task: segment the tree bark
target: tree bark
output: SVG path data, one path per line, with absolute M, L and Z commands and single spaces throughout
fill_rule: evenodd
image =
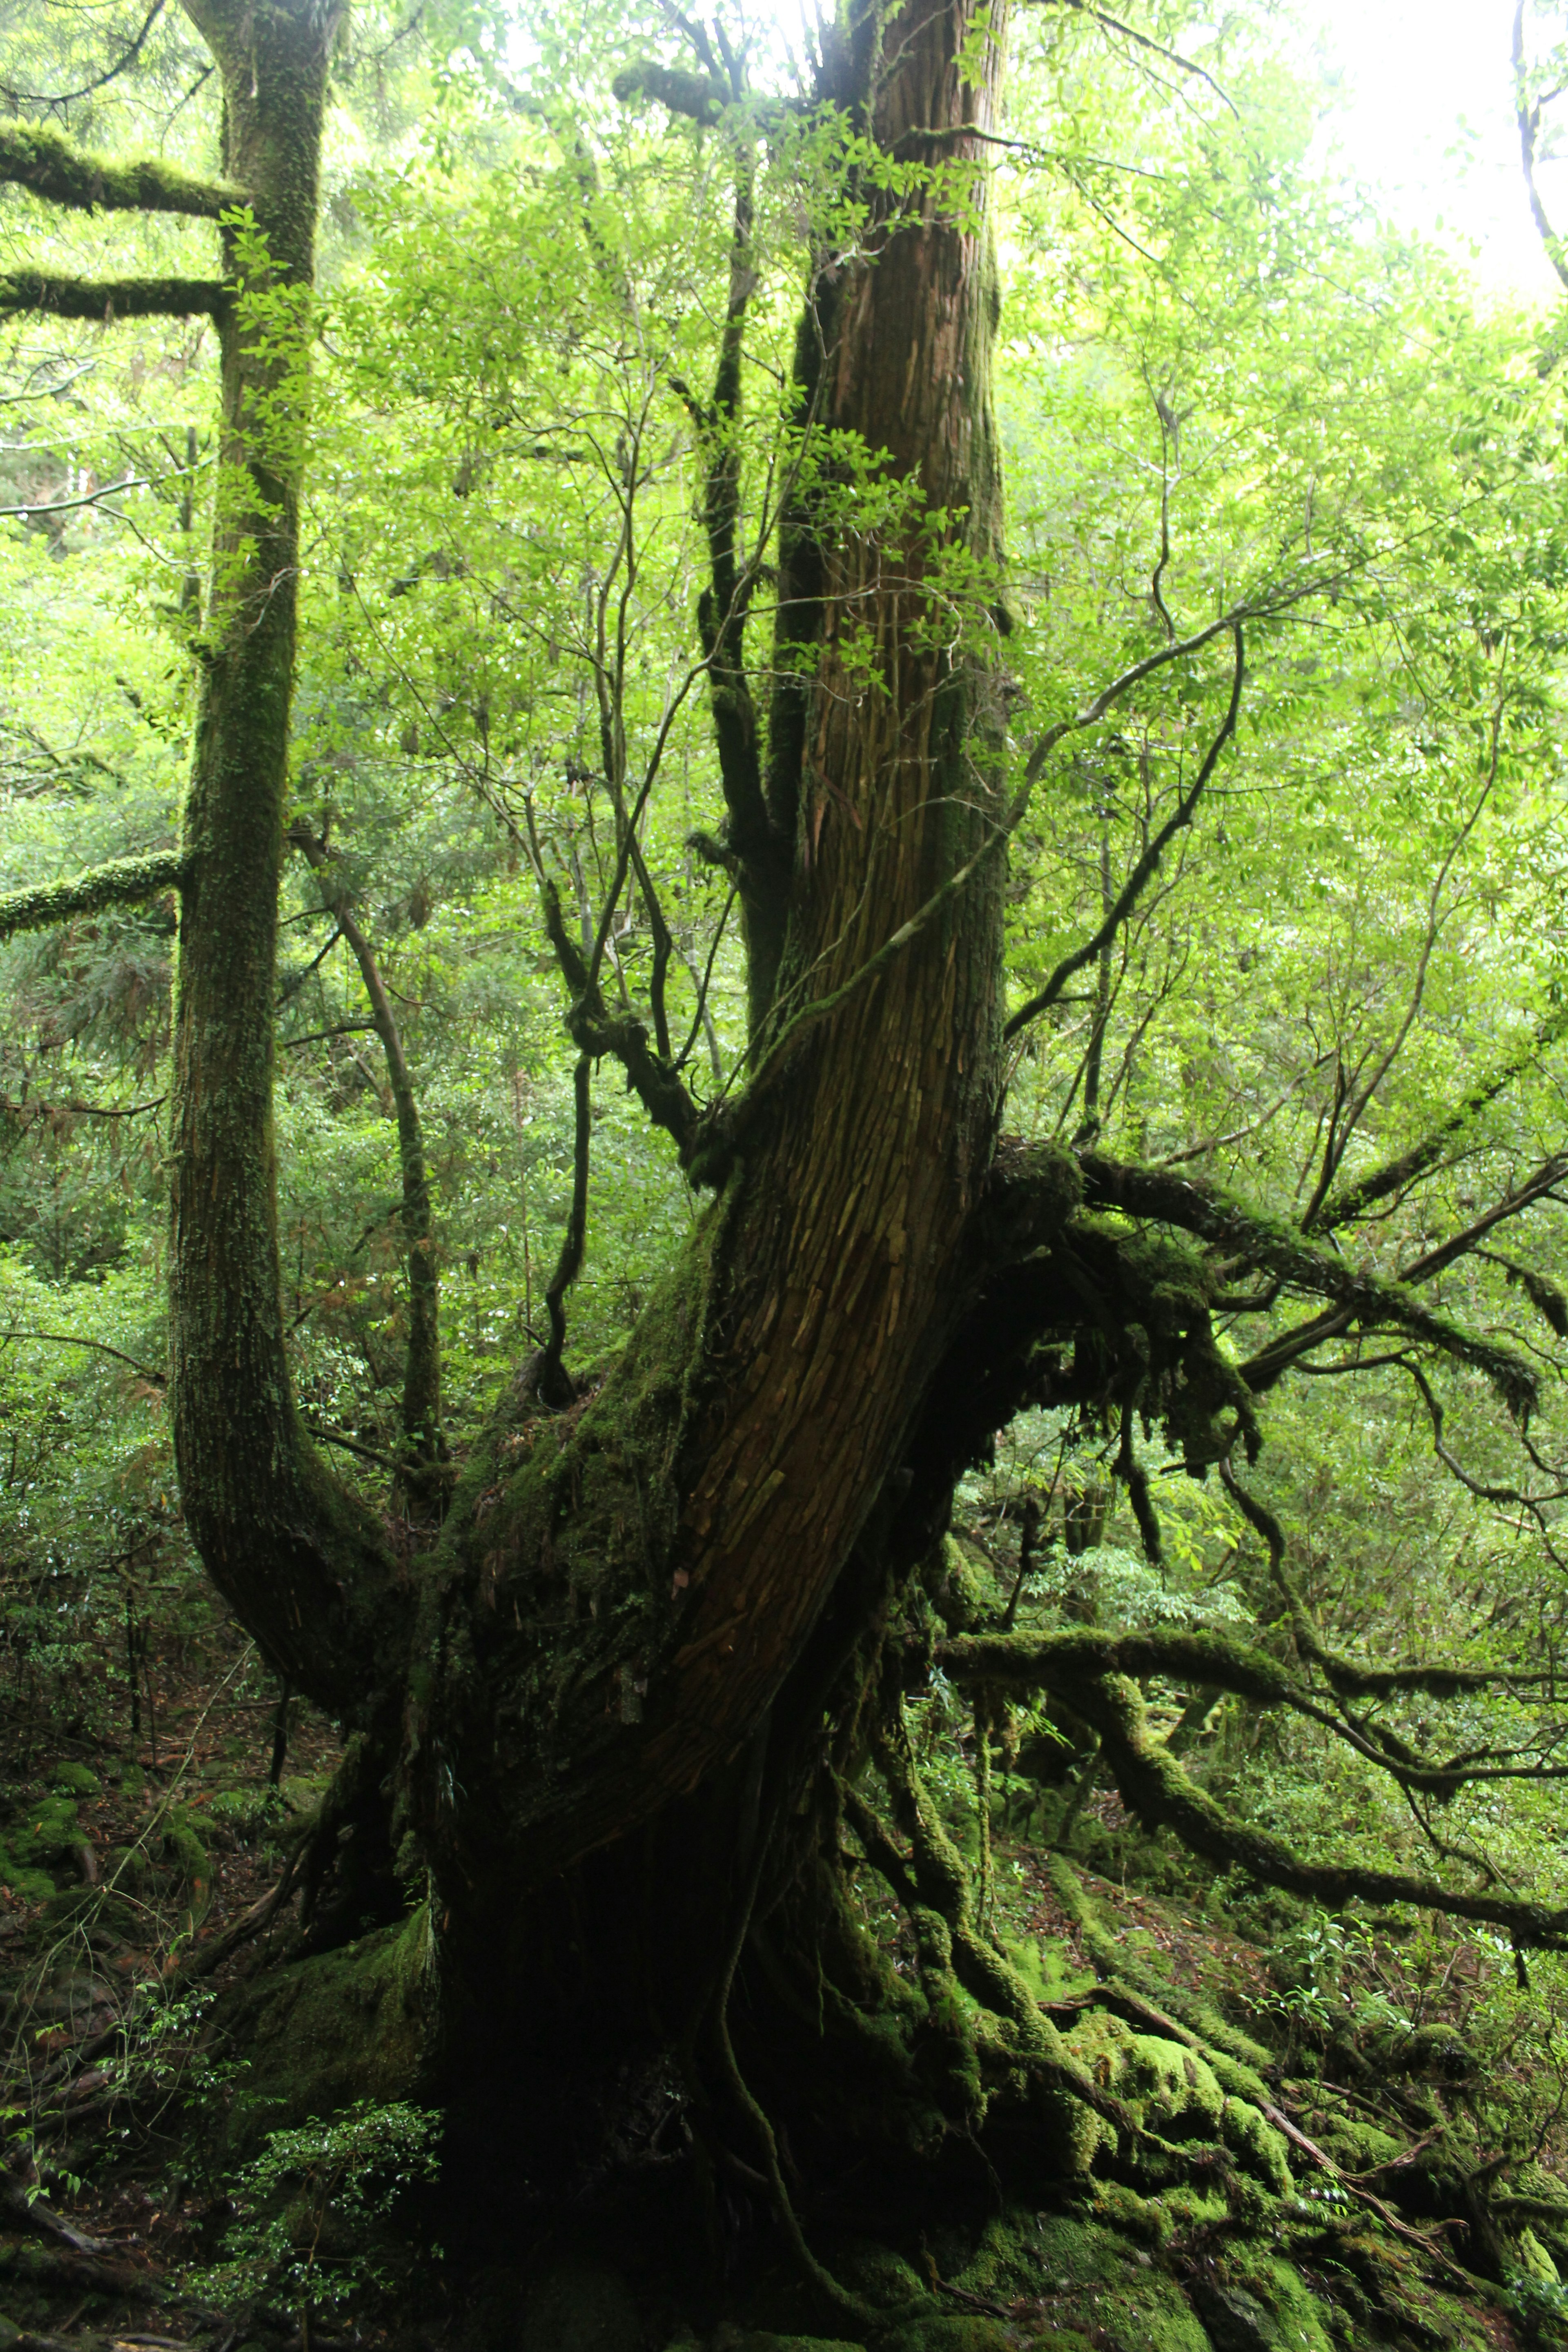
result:
M 824 292 L 824 425 L 887 455 L 883 477 L 904 493 L 899 520 L 874 533 L 817 531 L 812 684 L 774 722 L 799 748 L 787 939 L 767 1051 L 738 1121 L 739 1140 L 721 1196 L 602 1393 L 570 1428 L 496 1433 L 458 1496 L 442 1601 L 419 1646 L 452 1664 L 412 1724 L 424 1826 L 455 1914 L 467 1888 L 493 1885 L 499 1848 L 513 1900 L 686 1797 L 754 1747 L 846 1565 L 890 1497 L 926 1393 L 977 1278 L 976 1228 L 994 1142 L 999 1081 L 1001 858 L 983 859 L 963 888 L 864 985 L 852 984 L 868 961 L 999 833 L 1001 697 L 991 607 L 1000 540 L 1000 485 L 988 367 L 996 299 L 982 186 L 933 179 L 914 199 L 875 198 L 860 258 Z M 994 15 L 973 83 L 959 62 L 976 11 L 909 0 L 860 65 L 863 118 L 883 151 L 963 171 L 994 118 L 1002 28 Z M 484 1778 L 491 1801 L 458 1808 L 440 1792 Z M 848 990 L 795 1044 L 790 1021 Z
M 184 824 L 184 888 L 176 987 L 172 1164 L 173 1399 L 175 1448 L 187 1520 L 206 1568 L 281 1673 L 339 1714 L 357 1718 L 377 1677 L 374 1612 L 387 1576 L 381 1533 L 318 1465 L 300 1431 L 283 1346 L 271 1108 L 277 921 L 296 631 L 299 497 L 308 394 L 309 319 L 327 67 L 337 12 L 315 0 L 187 0 L 187 11 L 215 54 L 225 91 L 225 173 L 249 193 L 249 222 L 224 228 L 226 270 L 237 298 L 221 319 L 222 410 L 217 516 L 200 645 L 201 683 L 193 770 Z

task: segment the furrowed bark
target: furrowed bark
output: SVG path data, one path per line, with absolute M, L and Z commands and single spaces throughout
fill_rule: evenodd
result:
M 601 1400 L 506 1486 L 467 1546 L 469 1576 L 494 1614 L 484 1649 L 518 1696 L 501 1710 L 494 1812 L 468 1824 L 431 1806 L 447 1885 L 492 1864 L 478 1843 L 493 1828 L 505 1839 L 517 1893 L 655 1814 L 722 1768 L 757 1732 L 894 1470 L 973 1279 L 969 1247 L 990 1164 L 998 1073 L 1002 866 L 995 856 L 862 988 L 851 990 L 749 1105 L 744 1148 L 659 1316 L 649 1315 Z M 837 992 L 998 830 L 1001 701 L 979 595 L 956 617 L 939 574 L 950 548 L 968 583 L 999 558 L 999 474 L 988 380 L 995 293 L 981 190 L 893 202 L 878 197 L 859 259 L 837 286 L 820 412 L 826 425 L 889 452 L 888 473 L 911 493 L 908 517 L 879 531 L 818 537 L 825 562 L 809 692 L 792 687 L 800 815 L 780 1003 L 788 1015 Z M 938 163 L 966 161 L 965 131 L 990 124 L 999 64 L 995 19 L 977 85 L 959 69 L 971 10 L 911 0 L 885 28 L 886 71 L 869 112 L 879 143 Z M 612 1580 L 584 1558 L 589 1515 L 566 1513 L 569 1481 L 584 1496 L 625 1458 L 644 1414 L 664 1435 L 622 1487 L 623 1565 Z M 456 1706 L 420 1731 L 428 1755 L 497 1731 L 488 1710 L 465 1729 Z M 575 1596 L 593 1574 L 595 1633 L 562 1643 L 563 1575 Z M 666 1479 L 677 1489 L 669 1525 L 655 1525 L 653 1502 Z M 646 1629 L 640 1647 L 603 1631 L 616 1614 Z
M 83 279 L 52 277 L 32 272 L 13 272 L 0 276 L 0 316 L 36 311 L 51 316 L 95 320 L 109 326 L 118 320 L 155 316 L 221 315 L 233 291 L 218 280 L 169 277 L 118 279 Z
M 95 914 L 113 906 L 138 903 L 180 885 L 185 868 L 182 853 L 161 852 L 118 860 L 63 880 L 0 897 L 0 939 Z
M 225 231 L 237 301 L 221 320 L 222 428 L 218 494 L 192 776 L 183 827 L 186 881 L 176 983 L 171 1250 L 174 1441 L 187 1520 L 206 1569 L 279 1672 L 336 1713 L 362 1717 L 375 1682 L 374 1617 L 391 1570 L 377 1527 L 320 1465 L 300 1431 L 284 1346 L 278 1257 L 271 1097 L 277 919 L 295 642 L 300 475 L 321 140 L 333 12 L 304 0 L 186 0 L 187 11 L 215 52 L 225 87 L 226 169 L 247 189 L 264 250 L 237 225 Z M 247 275 L 268 305 L 267 348 L 247 320 Z M 297 338 L 278 333 L 288 303 L 296 305 Z
M 212 220 L 248 201 L 249 191 L 241 184 L 206 182 L 157 158 L 107 158 L 81 149 L 48 125 L 35 121 L 0 123 L 0 181 L 23 185 L 49 201 L 78 209 L 123 209 L 169 213 Z

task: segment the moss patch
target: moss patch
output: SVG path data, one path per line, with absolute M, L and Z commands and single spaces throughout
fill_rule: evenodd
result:
M 1039 2311 L 1044 2343 L 1075 2347 L 1087 2341 L 1123 2352 L 1209 2352 L 1208 2340 L 1176 2281 L 1118 2230 L 1090 2220 L 1013 2210 L 990 2222 L 972 2260 L 952 2282 L 965 2292 L 1005 2306 L 1029 2303 Z
M 646 2336 L 635 2299 L 618 2273 L 590 2263 L 574 2260 L 560 2263 L 539 2281 L 528 2298 L 519 2342 L 519 2352 L 645 2352 Z
M 225 2153 L 231 2160 L 271 2132 L 336 2112 L 361 2098 L 382 2103 L 419 2098 L 427 2085 L 433 2064 L 433 2004 L 427 1997 L 428 1926 L 423 1909 L 401 1926 L 384 1928 L 342 1949 L 281 1969 L 243 1998 L 243 2006 L 226 2021 L 233 2050 L 247 2062 L 242 2084 L 226 2122 Z

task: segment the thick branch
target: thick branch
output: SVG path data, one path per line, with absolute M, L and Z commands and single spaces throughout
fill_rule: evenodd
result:
M 1366 1328 L 1393 1327 L 1408 1332 L 1483 1374 L 1517 1420 L 1525 1421 L 1538 1400 L 1535 1374 L 1518 1356 L 1428 1310 L 1403 1285 L 1356 1270 L 1314 1246 L 1291 1227 L 1262 1218 L 1212 1185 L 1162 1171 L 1115 1162 L 1090 1151 L 1081 1156 L 1086 1203 L 1173 1225 L 1266 1271 L 1291 1288 L 1328 1299 Z M 1279 1376 L 1267 1364 L 1268 1350 L 1242 1371 L 1255 1391 Z
M 1405 1787 L 1446 1799 L 1469 1782 L 1522 1779 L 1547 1780 L 1568 1777 L 1568 1768 L 1538 1761 L 1521 1765 L 1496 1762 L 1493 1749 L 1437 1762 L 1426 1762 L 1391 1734 L 1331 1712 L 1323 1699 L 1302 1688 L 1269 1654 L 1234 1636 L 1208 1630 L 1110 1633 L 1074 1628 L 1044 1634 L 985 1634 L 951 1639 L 939 1651 L 939 1663 L 952 1679 L 982 1688 L 1053 1691 L 1073 1707 L 1085 1677 L 1159 1675 L 1186 1686 L 1229 1692 L 1260 1706 L 1284 1706 L 1321 1726 Z M 1439 1666 L 1364 1669 L 1330 1654 L 1315 1641 L 1306 1645 L 1337 1691 L 1378 1697 L 1412 1692 L 1447 1698 L 1510 1682 L 1507 1675 Z
M 731 96 L 721 81 L 644 59 L 616 74 L 612 84 L 612 93 L 623 105 L 645 97 L 665 106 L 668 110 L 708 127 L 719 121 Z
M 1356 1898 L 1380 1904 L 1399 1903 L 1503 1927 L 1519 1947 L 1568 1945 L 1568 1910 L 1451 1888 L 1403 1873 L 1354 1864 L 1309 1862 L 1256 1825 L 1237 1822 L 1189 1778 L 1155 1733 L 1136 1685 L 1121 1675 L 1088 1678 L 1073 1687 L 1072 1708 L 1101 1737 L 1102 1749 L 1125 1802 L 1149 1822 L 1169 1824 L 1189 1848 L 1225 1868 L 1240 1867 L 1263 1881 L 1337 1908 Z
M 163 852 L 118 860 L 61 881 L 0 897 L 0 939 L 94 914 L 111 906 L 139 902 L 181 884 L 184 869 L 184 856 L 174 852 Z
M 46 276 L 33 271 L 0 274 L 0 315 L 38 311 L 56 316 L 111 323 L 117 320 L 154 316 L 223 315 L 229 304 L 232 290 L 219 280 L 168 277 L 117 279 L 85 279 Z
M 86 152 L 41 121 L 12 121 L 0 124 L 0 181 L 24 185 L 47 200 L 79 209 L 130 209 L 176 214 L 214 220 L 226 211 L 248 202 L 247 191 L 235 185 L 203 181 L 155 157 L 112 159 Z

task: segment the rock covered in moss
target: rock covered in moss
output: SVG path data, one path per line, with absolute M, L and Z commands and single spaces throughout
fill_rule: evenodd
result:
M 645 2352 L 646 2335 L 635 2298 L 618 2271 L 575 2258 L 555 2265 L 538 2280 L 527 2299 L 517 2352 Z
M 1332 2352 L 1332 2339 L 1326 2327 L 1327 2312 L 1292 2268 L 1253 2251 L 1238 2273 L 1195 2281 L 1189 2290 L 1192 2297 L 1217 2352 Z
M 245 1993 L 226 2021 L 231 2049 L 246 2060 L 242 2088 L 227 2119 L 226 2154 L 232 2159 L 274 2131 L 332 2114 L 362 2098 L 384 2103 L 422 2096 L 435 2057 L 433 2006 L 428 1996 L 429 1929 L 423 1906 L 407 1920 L 340 1948 L 278 1970 Z
M 877 2352 L 1015 2352 L 1021 2337 L 993 2318 L 979 2315 L 942 2315 L 910 2324 L 892 2333 L 876 2336 Z M 1076 2352 L 1084 2340 L 1080 2336 L 1071 2351 Z
M 1209 2343 L 1177 2281 L 1119 2230 L 1083 2217 L 1013 2210 L 990 2221 L 972 2259 L 952 2282 L 965 2292 L 1003 2305 L 1031 2305 L 1040 2315 L 1027 2324 L 1036 2333 L 1016 2332 L 1015 2340 L 1063 2352 L 1090 2344 L 1121 2352 L 1210 2352 Z
M 864 2344 L 845 2339 L 795 2335 L 780 2335 L 767 2331 L 737 2332 L 721 2326 L 711 2340 L 710 2352 L 865 2352 Z M 683 2339 L 667 2348 L 667 2352 L 684 2352 L 691 2339 Z

